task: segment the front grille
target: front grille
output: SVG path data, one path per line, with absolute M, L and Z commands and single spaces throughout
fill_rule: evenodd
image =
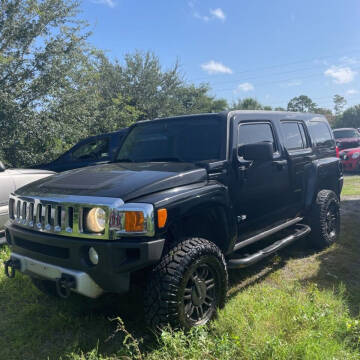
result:
M 53 246 L 48 245 L 34 242 L 15 236 L 14 239 L 15 244 L 18 246 L 34 252 L 40 253 L 45 255 L 59 258 L 64 259 L 68 259 L 69 257 L 69 250 L 70 249 Z
M 54 197 L 44 198 L 11 195 L 9 201 L 9 213 L 10 221 L 19 226 L 36 231 L 66 236 L 102 239 L 109 239 L 109 226 L 106 226 L 104 233 L 90 233 L 85 230 L 83 224 L 84 213 L 91 207 L 101 207 L 105 212 L 108 220 L 111 206 L 115 199 L 91 198 L 78 196 L 74 197 L 67 196 L 63 198 L 58 198 Z

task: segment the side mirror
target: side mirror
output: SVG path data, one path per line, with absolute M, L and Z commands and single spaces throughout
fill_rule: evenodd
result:
M 6 169 L 4 164 L 2 164 L 4 163 L 0 161 L 0 172 L 4 172 Z
M 261 142 L 257 143 L 249 144 L 239 146 L 238 149 L 238 155 L 243 157 L 245 160 L 254 161 L 269 161 L 273 160 L 273 143 L 271 142 Z

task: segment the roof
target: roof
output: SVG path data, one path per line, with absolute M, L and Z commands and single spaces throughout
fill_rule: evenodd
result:
M 261 120 L 261 118 L 265 119 L 270 120 L 300 120 L 309 121 L 314 119 L 318 120 L 322 120 L 326 121 L 325 115 L 320 114 L 299 112 L 279 111 L 257 110 L 232 110 L 230 111 L 226 111 L 215 113 L 210 113 L 192 114 L 160 118 L 156 118 L 152 120 L 145 120 L 139 121 L 135 124 L 147 122 L 152 121 L 167 120 L 174 119 L 184 119 L 192 117 L 203 117 L 214 116 L 223 118 L 225 121 L 229 116 L 238 115 L 243 116 L 249 119 L 249 120 Z

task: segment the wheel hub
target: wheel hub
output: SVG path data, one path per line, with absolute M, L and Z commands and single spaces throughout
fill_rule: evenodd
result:
M 195 268 L 189 278 L 186 286 L 184 290 L 184 306 L 185 314 L 193 323 L 204 323 L 209 319 L 216 308 L 216 286 L 215 277 L 213 271 L 207 264 L 202 264 Z
M 199 306 L 203 304 L 206 296 L 207 291 L 206 287 L 205 282 L 199 279 L 196 279 L 193 287 L 192 288 L 191 300 L 195 306 Z

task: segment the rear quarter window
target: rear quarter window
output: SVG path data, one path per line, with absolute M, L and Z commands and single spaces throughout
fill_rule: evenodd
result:
M 307 124 L 307 125 L 312 141 L 313 144 L 317 147 L 332 147 L 336 144 L 335 143 L 330 130 L 328 126 L 325 122 L 317 121 L 312 121 Z

